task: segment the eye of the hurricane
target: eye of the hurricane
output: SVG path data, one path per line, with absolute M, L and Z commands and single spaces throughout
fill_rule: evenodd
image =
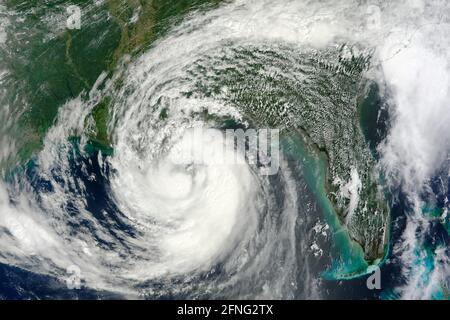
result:
M 116 165 L 118 172 L 112 184 L 116 199 L 127 217 L 142 228 L 142 237 L 152 244 L 157 243 L 149 268 L 152 277 L 167 273 L 181 273 L 197 270 L 206 270 L 229 254 L 238 241 L 245 241 L 243 226 L 249 231 L 254 226 L 258 213 L 249 206 L 249 199 L 255 198 L 255 186 L 258 182 L 250 168 L 232 146 L 226 144 L 223 133 L 218 130 L 201 130 L 188 129 L 173 145 L 167 153 L 149 163 L 147 168 L 135 168 L 132 163 Z

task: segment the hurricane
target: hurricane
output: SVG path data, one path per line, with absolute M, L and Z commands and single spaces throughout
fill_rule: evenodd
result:
M 272 0 L 196 1 L 182 9 L 169 2 L 104 1 L 81 1 L 77 7 L 83 15 L 78 29 L 66 25 L 68 3 L 27 4 L 20 1 L 0 1 L 0 266 L 5 285 L 0 297 L 50 297 L 176 299 L 315 299 L 339 298 L 390 299 L 448 299 L 450 276 L 449 232 L 450 140 L 450 6 L 445 0 L 347 1 Z M 381 287 L 371 291 L 367 280 L 377 269 L 381 276 Z

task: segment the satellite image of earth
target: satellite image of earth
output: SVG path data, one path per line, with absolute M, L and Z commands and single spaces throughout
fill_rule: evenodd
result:
M 0 0 L 0 299 L 48 299 L 414 299 L 449 300 L 450 279 L 450 1 L 439 0 Z

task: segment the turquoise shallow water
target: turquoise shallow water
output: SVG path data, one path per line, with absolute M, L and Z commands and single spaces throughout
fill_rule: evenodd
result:
M 417 194 L 423 201 L 422 211 L 414 212 L 400 187 L 385 193 L 392 206 L 397 206 L 390 228 L 392 232 L 383 258 L 370 265 L 366 262 L 362 248 L 350 238 L 349 233 L 338 217 L 325 187 L 327 179 L 327 160 L 323 153 L 311 149 L 301 140 L 301 136 L 295 134 L 283 136 L 282 144 L 286 156 L 297 163 L 301 173 L 300 185 L 305 180 L 318 208 L 314 212 L 329 228 L 329 238 L 322 248 L 324 252 L 323 264 L 317 268 L 317 274 L 333 292 L 330 296 L 340 298 L 375 298 L 426 297 L 434 299 L 448 299 L 450 224 L 449 215 L 444 214 L 450 207 L 444 200 L 444 196 L 449 196 L 447 174 L 443 174 L 439 183 L 431 181 L 428 186 L 434 190 L 427 195 Z M 26 10 L 35 3 L 30 1 L 25 8 L 27 19 L 21 19 L 21 5 L 16 8 L 18 12 L 17 21 L 11 20 L 12 32 L 30 35 L 22 39 L 15 39 L 7 45 L 13 79 L 19 79 L 30 93 L 31 113 L 23 112 L 27 119 L 15 133 L 25 145 L 17 158 L 29 161 L 29 156 L 42 147 L 42 140 L 47 130 L 53 126 L 56 113 L 66 100 L 77 97 L 82 90 L 88 91 L 102 70 L 110 72 L 121 55 L 133 51 L 133 43 L 127 44 L 127 40 L 134 41 L 137 36 L 142 38 L 134 44 L 141 50 L 147 51 L 146 46 L 155 35 L 150 32 L 150 24 L 142 24 L 128 30 L 131 38 L 121 37 L 123 19 L 131 18 L 134 13 L 129 7 L 123 17 L 118 17 L 116 12 L 111 13 L 119 20 L 113 23 L 106 19 L 105 11 L 80 31 L 65 31 L 48 42 L 41 43 L 49 28 L 42 18 L 47 16 L 46 9 L 36 16 Z M 63 221 L 58 230 L 75 224 L 66 238 L 71 238 L 77 232 L 96 235 L 95 225 L 104 225 L 104 234 L 125 232 L 129 235 L 136 236 L 120 224 L 120 213 L 110 197 L 110 176 L 101 170 L 101 162 L 115 153 L 110 149 L 106 129 L 107 115 L 97 111 L 95 119 L 100 133 L 85 145 L 79 137 L 69 137 L 70 145 L 68 149 L 62 148 L 49 156 L 68 160 L 63 169 L 55 168 L 41 175 L 35 158 L 25 166 L 13 169 L 5 177 L 4 182 L 14 191 L 15 183 L 19 181 L 28 187 L 31 195 L 28 199 L 37 208 L 44 207 L 41 200 L 51 196 L 54 188 L 63 188 L 75 180 L 74 187 L 62 196 L 68 196 L 60 211 L 71 219 L 65 220 L 59 216 L 52 222 Z M 236 92 L 248 92 L 240 99 L 247 105 L 265 88 L 273 92 L 266 101 L 268 106 L 284 106 L 284 96 L 296 96 L 295 103 L 285 104 L 290 107 L 299 105 L 309 108 L 312 116 L 322 119 L 324 112 L 315 112 L 332 96 L 329 106 L 331 111 L 339 110 L 327 120 L 334 121 L 351 102 L 357 89 L 351 91 L 350 99 L 342 99 L 343 90 L 330 91 L 327 84 L 337 84 L 339 71 L 359 77 L 370 57 L 362 56 L 365 62 L 361 64 L 353 57 L 339 65 L 327 60 L 327 53 L 317 63 L 315 55 L 303 60 L 296 54 L 289 60 L 290 46 L 279 48 L 255 44 L 248 53 L 246 47 L 235 52 L 238 63 L 232 60 L 228 50 L 217 61 L 208 56 L 192 72 L 198 71 L 199 79 L 215 67 L 214 61 L 227 62 L 224 69 L 236 72 L 236 79 L 230 77 L 230 83 L 236 84 L 240 78 L 247 78 L 249 84 L 257 84 L 252 92 L 250 86 L 236 87 Z M 36 264 L 31 271 L 18 270 L 7 256 L 5 264 L 0 265 L 0 297 L 28 298 L 49 296 L 54 297 L 91 298 L 96 296 L 86 292 L 68 293 L 63 283 L 55 284 L 55 280 L 39 274 L 41 264 Z M 363 97 L 359 115 L 360 127 L 366 138 L 374 159 L 381 158 L 376 146 L 386 138 L 390 123 L 387 110 L 380 111 L 386 104 L 380 97 L 380 88 L 375 84 L 371 84 L 367 96 Z M 256 291 L 255 281 L 281 283 L 273 278 L 279 275 L 279 269 L 290 270 L 292 259 L 284 259 L 291 256 L 282 249 L 290 245 L 291 241 L 280 240 L 280 246 L 270 252 L 269 256 L 281 264 L 264 266 L 253 275 L 253 279 L 242 277 L 230 291 L 221 292 L 222 296 L 235 296 L 241 293 L 251 297 Z M 167 298 L 197 297 L 202 294 L 207 297 L 214 297 L 217 287 L 210 291 L 191 289 L 201 283 L 220 283 L 231 276 L 220 264 L 209 274 L 202 274 L 193 280 L 188 276 L 186 282 L 189 289 L 180 284 L 184 279 L 176 279 L 164 287 L 164 281 L 152 283 L 162 297 Z M 171 22 L 177 25 L 182 21 L 177 18 L 173 21 L 169 18 L 188 11 L 189 1 L 180 1 L 180 8 L 172 1 L 160 1 L 171 5 L 162 7 L 156 15 L 145 10 L 145 17 L 153 17 L 157 20 L 155 34 L 169 34 Z M 366 278 L 374 269 L 377 264 L 382 270 L 383 288 L 381 292 L 368 292 L 365 283 Z M 256 77 L 258 70 L 267 63 L 277 67 L 262 78 Z M 292 282 L 288 279 L 284 288 L 288 293 L 285 297 L 306 297 L 294 292 Z M 275 242 L 293 228 L 284 228 L 277 231 L 267 244 Z M 273 205 L 273 222 L 278 217 L 286 217 L 277 211 L 285 203 L 281 200 Z M 109 253 L 115 251 L 123 243 L 124 237 L 114 237 Z M 14 95 L 23 88 L 14 80 L 7 85 L 15 90 L 7 91 Z M 299 76 L 288 79 L 283 76 L 300 65 Z M 297 86 L 305 74 L 319 80 Z M 226 73 L 219 67 L 217 74 L 212 73 L 212 78 L 222 80 Z M 21 201 L 12 197 L 6 201 L 8 210 Z M 167 120 L 172 114 L 163 108 L 158 120 Z M 233 68 L 245 64 L 249 58 L 255 58 L 251 68 Z M 211 99 L 211 83 L 205 81 L 204 90 Z M 2 254 L 15 246 L 6 242 L 1 248 Z M 296 95 L 299 91 L 311 88 L 312 95 Z M 30 18 L 38 29 L 28 33 Z M 276 185 L 275 197 L 281 198 L 283 191 Z M 89 218 L 81 221 L 76 218 L 87 211 Z M 351 118 L 356 124 L 357 120 L 351 112 L 342 124 Z M 211 3 L 216 1 L 191 1 L 191 4 Z M 188 293 L 182 291 L 172 295 L 174 289 L 185 288 Z M 125 237 L 128 245 L 137 238 Z M 101 244 L 98 248 L 108 247 L 101 239 L 97 239 Z M 352 142 L 344 154 L 353 151 Z M 142 27 L 151 33 L 136 32 Z M 376 184 L 386 184 L 382 176 Z M 6 100 L 15 102 L 21 99 L 11 97 Z M 129 247 L 124 246 L 122 253 L 130 252 Z M 265 234 L 258 234 L 253 239 L 261 239 Z M 58 287 L 59 292 L 54 292 L 48 287 Z M 227 123 L 224 127 L 235 127 L 234 123 Z M 415 215 L 423 219 L 407 220 Z M 314 131 L 315 126 L 309 126 L 306 131 Z M 412 224 L 415 230 L 404 231 Z M 304 240 L 296 235 L 295 241 L 300 242 Z M 104 215 L 105 207 L 112 215 Z M 221 20 L 219 16 L 207 23 Z M 303 269 L 298 278 L 301 285 Z M 147 251 L 149 241 L 142 247 Z M 193 14 L 201 17 L 204 11 Z M 255 259 L 255 266 L 263 259 Z M 221 86 L 213 87 L 220 93 Z M 26 2 L 15 0 L 10 4 Z M 170 78 L 165 83 L 175 83 Z M 146 81 L 136 81 L 140 86 Z M 278 114 L 274 113 L 274 119 L 279 119 Z M 44 209 L 44 217 L 50 211 Z M 276 222 L 269 227 L 281 225 Z M 0 54 L 0 63 L 5 58 Z M 65 277 L 63 265 L 60 269 Z M 40 50 L 31 49 L 36 45 Z M 329 75 L 322 79 L 319 75 Z M 434 188 L 434 184 L 444 186 Z M 90 14 L 83 17 L 89 20 Z M 98 36 L 105 31 L 104 37 Z M 299 269 L 305 265 L 299 263 Z M 264 14 L 264 9 L 257 16 Z M 348 84 L 353 84 L 353 77 Z M 278 253 L 278 260 L 273 258 Z M 181 59 L 172 64 L 177 65 Z M 81 203 L 87 207 L 77 206 Z
M 332 279 L 336 280 L 345 279 L 349 279 L 363 275 L 369 272 L 368 265 L 364 258 L 364 253 L 360 245 L 351 240 L 347 232 L 340 222 L 338 217 L 335 212 L 332 205 L 326 195 L 325 186 L 326 166 L 324 157 L 316 156 L 307 151 L 300 137 L 288 136 L 290 137 L 284 137 L 281 143 L 286 156 L 296 158 L 301 164 L 305 180 L 316 199 L 324 220 L 330 228 L 332 239 L 332 264 L 321 275 L 326 279 Z

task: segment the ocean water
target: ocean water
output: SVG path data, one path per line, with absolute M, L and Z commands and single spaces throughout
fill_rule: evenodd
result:
M 2 176 L 0 187 L 0 297 L 6 299 L 104 299 L 127 298 L 162 299 L 197 298 L 338 299 L 448 299 L 449 277 L 449 133 L 449 5 L 442 1 L 400 1 L 390 4 L 354 1 L 234 1 L 219 3 L 206 1 L 158 2 L 154 7 L 114 1 L 78 3 L 83 17 L 80 31 L 65 28 L 66 2 L 44 4 L 13 1 L 0 5 L 0 124 L 0 165 Z M 241 157 L 234 147 L 222 146 L 225 129 L 246 129 L 277 129 L 280 133 L 281 162 L 275 175 L 260 175 L 261 163 L 215 165 L 215 156 Z M 378 267 L 380 271 L 381 289 L 370 290 L 366 281 Z M 207 136 L 197 140 L 195 128 L 209 128 Z M 205 151 L 202 164 L 196 163 L 198 147 Z M 179 153 L 188 156 L 189 164 L 176 162 Z

